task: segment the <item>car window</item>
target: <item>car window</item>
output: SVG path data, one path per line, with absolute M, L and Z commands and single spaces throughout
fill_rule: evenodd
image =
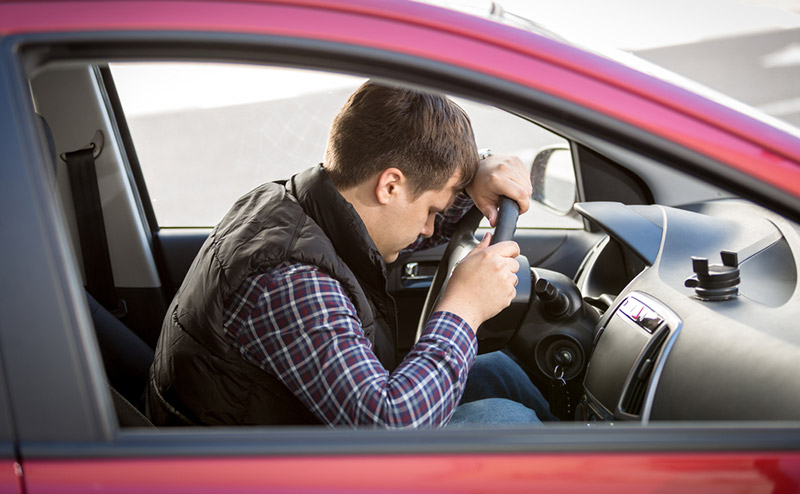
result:
M 284 179 L 323 160 L 330 122 L 353 91 L 367 79 L 358 77 L 307 70 L 226 64 L 168 63 L 123 63 L 110 66 L 159 227 L 209 227 L 217 223 L 236 199 L 262 182 Z M 532 122 L 497 108 L 454 97 L 472 119 L 478 147 L 517 155 L 531 167 L 538 150 L 555 145 L 567 147 L 566 140 Z M 574 216 L 537 203 L 528 214 L 520 217 L 519 228 L 583 228 L 583 223 Z M 573 182 L 575 173 L 568 167 Z

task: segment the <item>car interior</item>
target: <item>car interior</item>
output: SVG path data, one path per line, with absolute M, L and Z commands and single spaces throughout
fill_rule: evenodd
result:
M 527 214 L 514 219 L 525 279 L 511 307 L 478 329 L 479 352 L 502 350 L 511 353 L 545 394 L 562 422 L 610 422 L 790 420 L 800 419 L 800 382 L 796 379 L 800 337 L 796 330 L 800 304 L 800 227 L 793 219 L 727 190 L 724 183 L 674 167 L 667 157 L 646 154 L 627 141 L 570 125 L 569 116 L 531 112 L 495 94 L 483 100 L 476 92 L 363 72 L 350 75 L 293 67 L 196 60 L 159 61 L 132 57 L 120 60 L 55 60 L 32 65 L 28 73 L 31 102 L 63 228 L 86 291 L 86 307 L 94 327 L 93 345 L 101 359 L 119 426 L 152 428 L 144 413 L 142 397 L 164 312 L 217 216 L 239 195 L 265 181 L 279 179 L 321 161 L 321 147 L 329 118 L 359 81 L 371 76 L 448 92 L 467 110 L 475 127 L 478 146 L 518 154 L 531 166 L 535 204 Z M 347 82 L 258 102 L 243 102 L 136 112 L 135 98 L 173 102 L 169 93 L 155 94 L 166 83 L 147 71 L 186 66 L 214 71 L 237 70 L 301 70 L 302 80 L 343 77 Z M 449 244 L 403 257 L 392 269 L 388 285 L 397 302 L 404 352 L 414 344 L 419 326 L 454 266 L 489 226 L 474 212 L 466 216 Z M 270 128 L 258 121 L 297 115 Z M 180 216 L 202 212 L 195 221 Z M 261 84 L 262 93 L 277 90 Z M 176 82 L 177 92 L 190 91 Z

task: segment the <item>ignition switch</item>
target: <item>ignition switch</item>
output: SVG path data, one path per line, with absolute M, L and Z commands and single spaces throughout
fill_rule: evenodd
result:
M 567 368 L 573 363 L 574 359 L 574 355 L 567 349 L 561 349 L 556 355 L 554 359 L 557 364 L 563 368 Z

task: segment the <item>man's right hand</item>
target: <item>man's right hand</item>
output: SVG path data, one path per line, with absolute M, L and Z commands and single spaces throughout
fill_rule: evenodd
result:
M 455 268 L 445 291 L 435 309 L 452 312 L 463 318 L 475 332 L 485 320 L 492 317 L 508 306 L 516 295 L 517 272 L 520 264 L 514 259 L 521 253 L 518 244 L 512 241 L 501 242 L 489 247 L 492 235 L 487 233 L 483 239 Z

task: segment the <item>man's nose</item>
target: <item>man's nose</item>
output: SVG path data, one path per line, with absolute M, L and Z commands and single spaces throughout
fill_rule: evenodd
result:
M 432 236 L 434 231 L 434 224 L 435 216 L 431 216 L 426 222 L 423 228 L 420 233 L 423 237 L 428 238 Z

